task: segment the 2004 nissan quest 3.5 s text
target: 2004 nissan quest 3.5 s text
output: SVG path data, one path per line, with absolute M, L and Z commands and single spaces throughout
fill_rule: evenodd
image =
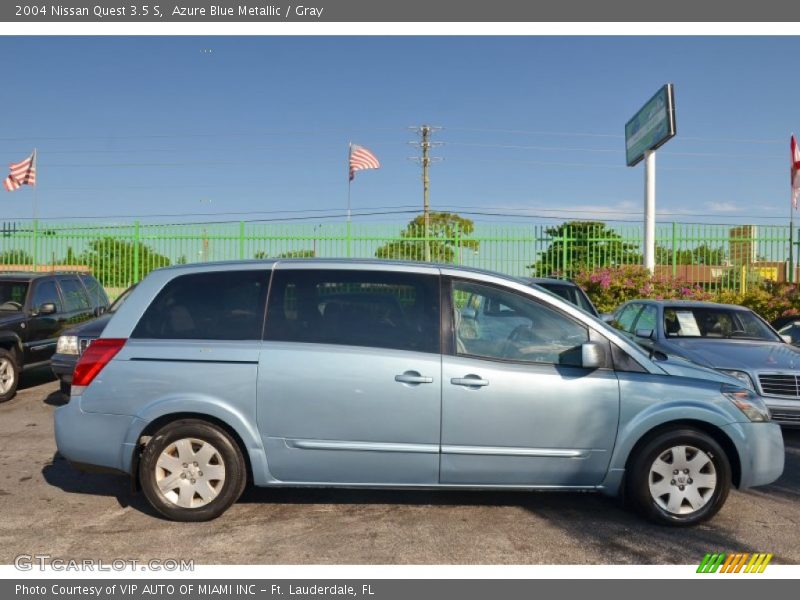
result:
M 257 486 L 308 486 L 592 490 L 624 496 L 646 516 L 664 524 L 689 525 L 708 519 L 723 506 L 732 484 L 740 489 L 771 483 L 781 475 L 784 463 L 783 439 L 760 396 L 733 378 L 680 359 L 656 361 L 612 328 L 560 298 L 498 274 L 439 265 L 369 261 L 277 260 L 178 266 L 154 271 L 139 284 L 76 365 L 70 402 L 54 412 L 59 453 L 73 463 L 121 471 L 133 477 L 155 509 L 170 519 L 196 521 L 216 518 L 237 500 L 249 478 Z M 476 305 L 484 306 L 480 323 L 474 319 Z

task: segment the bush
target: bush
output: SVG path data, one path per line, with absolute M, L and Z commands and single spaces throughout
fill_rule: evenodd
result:
M 723 290 L 712 292 L 679 278 L 653 275 L 644 266 L 634 265 L 617 266 L 583 270 L 575 276 L 575 282 L 585 290 L 600 312 L 611 312 L 624 302 L 638 298 L 657 299 L 676 299 L 719 302 L 744 306 L 754 311 L 770 322 L 781 316 L 800 315 L 800 296 L 797 285 L 764 280 L 757 285 L 751 285 L 745 294 L 734 290 Z
M 698 300 L 707 301 L 714 300 L 714 295 L 701 287 L 678 278 L 651 274 L 645 267 L 638 265 L 622 265 L 578 272 L 574 281 L 584 289 L 600 312 L 611 312 L 624 302 L 637 298 Z

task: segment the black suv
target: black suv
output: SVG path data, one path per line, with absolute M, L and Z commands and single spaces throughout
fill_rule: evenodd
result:
M 0 273 L 0 403 L 10 400 L 16 392 L 20 371 L 49 364 L 56 347 L 57 340 L 62 331 L 76 324 L 102 314 L 108 308 L 108 297 L 100 284 L 90 275 L 82 273 L 20 273 Z

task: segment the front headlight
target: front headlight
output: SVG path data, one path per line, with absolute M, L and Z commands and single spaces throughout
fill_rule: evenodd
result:
M 736 378 L 742 382 L 748 389 L 755 390 L 755 387 L 752 379 L 746 372 L 737 370 L 733 370 L 719 369 L 719 371 L 726 374 Z
M 57 343 L 56 353 L 62 354 L 79 355 L 78 336 L 59 336 Z
M 770 414 L 766 405 L 760 397 L 753 391 L 749 389 L 741 388 L 731 385 L 723 384 L 721 390 L 723 394 L 753 422 L 765 422 L 770 420 Z

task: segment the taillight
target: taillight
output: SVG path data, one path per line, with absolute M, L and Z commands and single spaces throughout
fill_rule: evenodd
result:
M 93 341 L 86 349 L 77 363 L 73 374 L 72 389 L 73 394 L 80 393 L 84 387 L 88 386 L 101 371 L 123 347 L 127 340 L 126 339 L 110 338 L 105 339 L 101 338 Z

